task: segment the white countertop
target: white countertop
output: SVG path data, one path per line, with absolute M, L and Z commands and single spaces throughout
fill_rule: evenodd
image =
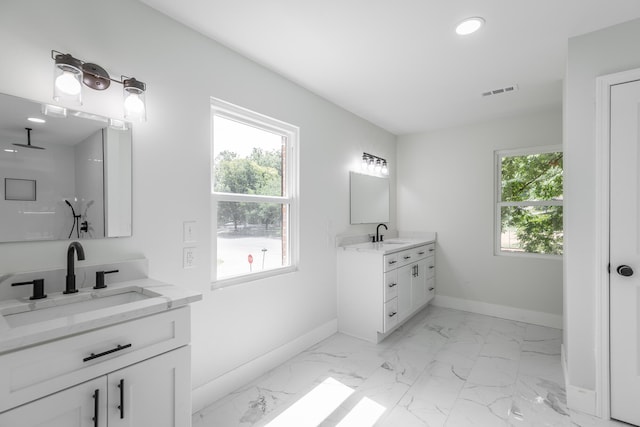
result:
M 394 238 L 386 240 L 382 242 L 375 243 L 371 242 L 361 243 L 342 246 L 343 250 L 350 250 L 354 251 L 378 253 L 383 255 L 396 252 L 431 243 L 435 241 L 435 236 L 432 238 L 428 237 L 414 238 L 416 237 L 408 238 Z
M 32 301 L 27 298 L 12 299 L 0 301 L 0 354 L 27 346 L 103 327 L 187 305 L 202 299 L 202 295 L 197 292 L 147 278 L 108 285 L 106 289 L 96 290 L 89 288 L 79 289 L 78 293 L 67 295 L 58 292 L 51 294 L 45 299 Z M 21 313 L 51 307 L 61 306 L 82 301 L 87 301 L 120 293 L 126 289 L 148 296 L 144 299 L 130 302 L 111 307 L 101 308 L 86 312 L 61 316 L 51 320 L 43 321 L 11 327 L 3 315 Z

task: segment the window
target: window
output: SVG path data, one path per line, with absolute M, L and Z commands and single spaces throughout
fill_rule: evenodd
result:
M 212 277 L 220 286 L 290 271 L 295 268 L 297 245 L 297 163 L 296 148 L 299 131 L 296 127 L 216 99 L 212 99 L 212 229 L 216 233 Z
M 562 255 L 563 251 L 563 154 L 560 146 L 553 146 L 524 150 L 497 151 L 496 156 L 497 173 L 496 206 L 496 254 L 534 254 L 556 256 Z

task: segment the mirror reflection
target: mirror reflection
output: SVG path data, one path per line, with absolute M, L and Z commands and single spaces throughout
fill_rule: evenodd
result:
M 350 220 L 351 224 L 383 223 L 389 221 L 389 198 L 390 194 L 388 178 L 351 172 L 350 173 Z
M 0 94 L 0 219 L 0 242 L 47 240 L 88 239 L 131 236 L 131 151 L 132 145 L 131 130 L 126 122 L 110 120 L 104 117 L 42 104 L 12 96 Z

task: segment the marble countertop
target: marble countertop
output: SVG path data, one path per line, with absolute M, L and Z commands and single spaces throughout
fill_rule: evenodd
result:
M 147 278 L 111 284 L 106 289 L 96 290 L 89 288 L 79 289 L 78 293 L 65 295 L 60 292 L 49 294 L 46 299 L 32 301 L 27 298 L 12 299 L 0 301 L 0 354 L 28 346 L 99 328 L 180 307 L 201 300 L 203 296 L 197 292 Z M 147 297 L 109 307 L 99 308 L 73 314 L 63 314 L 52 319 L 30 322 L 12 327 L 4 316 L 24 313 L 54 307 L 62 307 L 70 304 L 77 305 L 106 297 L 122 294 L 127 292 L 135 292 Z
M 433 238 L 429 237 L 394 238 L 386 240 L 382 242 L 375 243 L 371 242 L 353 244 L 342 246 L 343 250 L 351 250 L 363 252 L 369 252 L 378 253 L 383 255 L 408 249 L 430 243 L 435 242 L 435 234 Z

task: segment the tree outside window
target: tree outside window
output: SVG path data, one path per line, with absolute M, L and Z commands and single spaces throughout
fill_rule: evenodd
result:
M 560 148 L 554 146 L 535 149 L 514 151 L 500 151 L 496 153 L 497 173 L 497 192 L 496 222 L 497 236 L 496 249 L 498 254 L 534 254 L 558 256 L 563 254 L 563 154 Z

